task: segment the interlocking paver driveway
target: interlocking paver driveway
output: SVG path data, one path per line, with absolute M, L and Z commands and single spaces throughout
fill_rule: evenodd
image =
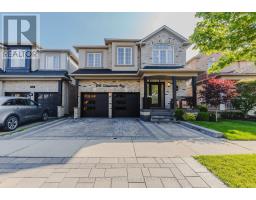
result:
M 84 118 L 75 120 L 70 118 L 60 122 L 55 125 L 51 125 L 49 129 L 47 127 L 24 134 L 19 138 L 34 140 L 43 139 L 53 140 L 58 139 L 79 139 L 77 140 L 85 139 L 89 140 L 108 139 L 117 139 L 130 140 L 128 139 L 137 140 L 161 140 L 194 139 L 202 139 L 206 138 L 209 139 L 209 137 L 198 132 L 190 130 L 175 123 L 157 123 L 145 122 L 135 118 L 115 118 L 111 119 L 105 118 Z

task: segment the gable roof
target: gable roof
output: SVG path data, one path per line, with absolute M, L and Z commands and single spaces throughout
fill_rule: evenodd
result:
M 171 33 L 176 36 L 182 41 L 185 43 L 187 43 L 188 46 L 189 44 L 189 43 L 188 39 L 183 36 L 170 28 L 168 26 L 164 25 L 163 26 L 159 28 L 147 36 L 143 38 L 140 42 L 144 42 L 146 40 L 150 38 L 159 32 L 163 30 L 165 30 Z

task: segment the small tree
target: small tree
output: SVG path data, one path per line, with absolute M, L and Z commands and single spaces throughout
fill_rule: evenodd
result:
M 218 121 L 218 106 L 219 108 L 220 104 L 224 104 L 226 103 L 234 97 L 236 93 L 235 92 L 235 88 L 234 81 L 228 80 L 224 80 L 212 78 L 210 79 L 208 79 L 203 85 L 203 90 L 200 91 L 200 96 L 208 106 L 209 105 L 216 107 L 216 121 Z
M 252 110 L 255 106 L 256 108 L 256 80 L 249 80 L 247 81 L 241 81 L 237 83 L 237 91 L 238 95 L 236 97 L 232 102 L 235 108 L 240 110 L 246 116 L 250 110 Z

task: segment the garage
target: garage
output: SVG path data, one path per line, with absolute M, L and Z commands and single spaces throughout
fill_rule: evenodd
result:
M 57 115 L 57 106 L 61 105 L 61 98 L 60 94 L 56 92 L 57 93 L 52 92 L 48 93 L 49 92 L 46 92 L 42 93 L 35 93 L 35 101 L 43 107 L 48 109 L 49 115 L 51 117 L 56 117 Z
M 113 93 L 112 98 L 112 116 L 115 117 L 137 117 L 139 116 L 140 106 L 140 94 L 138 93 Z
M 20 97 L 30 97 L 30 94 L 32 93 L 28 92 L 5 92 L 5 96 L 9 96 Z
M 84 117 L 108 117 L 108 93 L 81 93 L 81 116 Z

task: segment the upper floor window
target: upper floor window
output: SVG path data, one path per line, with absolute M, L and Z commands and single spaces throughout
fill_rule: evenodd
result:
M 10 67 L 17 68 L 24 68 L 26 65 L 26 50 L 20 49 L 13 49 L 12 51 L 11 49 L 10 55 L 11 59 L 10 60 L 11 64 L 10 62 Z
M 153 46 L 152 56 L 153 58 L 153 64 L 174 64 L 174 51 L 173 46 L 172 46 L 168 44 L 157 44 Z
M 101 67 L 102 65 L 102 53 L 87 53 L 87 66 L 90 67 Z
M 216 63 L 216 61 L 215 57 L 209 57 L 208 60 L 207 65 L 209 69 L 215 61 Z
M 58 69 L 56 70 L 60 69 L 60 56 L 56 55 L 47 55 L 46 58 L 46 69 Z
M 117 65 L 132 65 L 132 47 L 118 47 L 117 50 Z

